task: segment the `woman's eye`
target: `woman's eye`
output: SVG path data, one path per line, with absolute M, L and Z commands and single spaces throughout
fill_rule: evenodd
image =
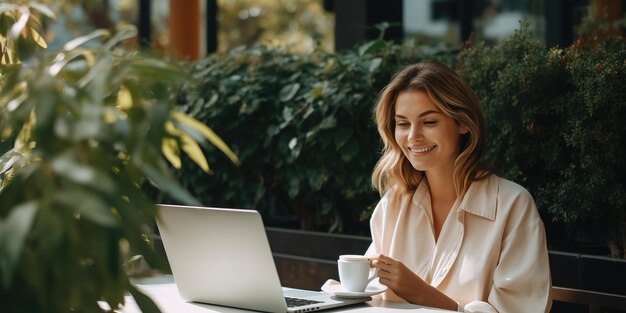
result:
M 437 123 L 437 121 L 433 120 L 428 120 L 424 121 L 424 124 L 430 126 L 436 125 Z
M 408 127 L 409 125 L 409 123 L 405 122 L 396 122 L 396 127 L 402 127 L 400 128 Z

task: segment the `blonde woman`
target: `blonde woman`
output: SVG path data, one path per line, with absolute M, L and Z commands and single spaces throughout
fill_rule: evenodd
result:
M 533 199 L 526 189 L 515 183 L 499 177 L 480 164 L 484 143 L 484 120 L 477 96 L 458 74 L 446 66 L 435 62 L 422 62 L 400 70 L 383 90 L 375 109 L 375 120 L 384 145 L 382 156 L 373 170 L 372 182 L 382 197 L 373 213 L 370 223 L 373 242 L 366 253 L 373 258 L 370 266 L 378 268 L 379 281 L 389 288 L 382 296 L 385 300 L 398 301 L 467 312 L 549 312 L 551 305 L 550 291 L 551 280 L 544 227 Z

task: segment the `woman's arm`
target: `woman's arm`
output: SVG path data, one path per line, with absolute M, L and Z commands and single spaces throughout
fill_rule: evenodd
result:
M 465 306 L 466 312 L 483 312 L 483 310 L 470 310 L 471 307 L 490 305 L 494 311 L 506 313 L 529 312 L 549 312 L 552 304 L 550 293 L 551 289 L 551 277 L 544 225 L 541 220 L 534 201 L 528 192 L 524 191 L 512 197 L 500 197 L 499 202 L 502 207 L 509 207 L 505 228 L 499 247 L 499 255 L 498 262 L 493 272 L 492 282 L 486 301 L 475 301 Z
M 503 243 L 503 247 L 500 254 L 500 261 L 494 272 L 493 283 L 489 295 L 488 302 L 501 312 L 549 312 L 552 304 L 550 295 L 551 283 L 551 276 L 545 238 L 545 231 L 542 223 L 538 222 L 525 229 L 521 228 L 519 232 L 509 234 Z
M 377 267 L 379 279 L 380 283 L 387 286 L 397 295 L 410 303 L 458 311 L 458 303 L 453 300 L 440 291 L 423 280 L 409 269 L 401 262 L 387 256 L 381 254 L 371 262 L 373 267 Z

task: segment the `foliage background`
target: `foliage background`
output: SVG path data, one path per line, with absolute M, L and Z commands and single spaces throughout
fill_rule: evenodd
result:
M 125 296 L 130 292 L 143 312 L 159 312 L 158 307 L 128 281 L 138 254 L 155 268 L 167 269 L 166 261 L 151 246 L 150 237 L 157 212 L 154 204 L 140 186 L 151 183 L 181 203 L 200 204 L 173 178 L 167 160 L 176 168 L 181 154 L 185 154 L 205 171 L 210 170 L 200 146 L 208 141 L 236 161 L 236 157 L 208 127 L 174 109 L 174 101 L 183 84 L 189 84 L 184 66 L 120 48 L 123 41 L 136 35 L 135 28 L 120 29 L 114 34 L 101 30 L 74 39 L 55 51 L 45 51 L 46 43 L 41 34 L 45 33 L 45 20 L 54 18 L 53 10 L 35 2 L 24 5 L 0 3 L 0 300 L 3 312 L 103 312 L 99 300 L 116 310 L 123 304 Z
M 619 118 L 625 116 L 625 43 L 623 37 L 613 34 L 583 37 L 570 47 L 548 49 L 532 37 L 526 24 L 515 35 L 494 47 L 479 45 L 465 47 L 457 53 L 425 53 L 418 47 L 373 41 L 349 51 L 296 56 L 261 47 L 241 48 L 225 54 L 212 55 L 196 63 L 192 74 L 201 86 L 197 91 L 189 90 L 179 100 L 182 109 L 221 132 L 242 160 L 240 168 L 229 167 L 218 155 L 214 160 L 224 170 L 211 177 L 184 167 L 178 178 L 206 205 L 256 208 L 262 211 L 270 224 L 299 228 L 360 234 L 367 233 L 367 216 L 379 198 L 370 186 L 370 175 L 381 147 L 372 119 L 372 109 L 378 94 L 394 72 L 404 65 L 428 58 L 449 64 L 465 77 L 481 99 L 488 123 L 488 148 L 485 159 L 502 175 L 523 185 L 534 195 L 548 229 L 551 248 L 607 254 L 622 255 L 624 241 L 626 188 L 623 182 L 626 128 Z
M 237 49 L 225 54 L 214 55 L 195 63 L 194 78 L 199 84 L 198 90 L 189 90 L 181 100 L 180 107 L 189 114 L 210 125 L 223 136 L 241 160 L 241 167 L 220 166 L 221 170 L 210 177 L 184 167 L 179 176 L 181 183 L 206 204 L 252 208 L 265 212 L 270 222 L 302 228 L 358 233 L 367 232 L 367 225 L 359 218 L 364 209 L 371 209 L 378 198 L 370 186 L 369 175 L 372 165 L 376 161 L 379 145 L 371 115 L 372 102 L 391 74 L 401 63 L 419 59 L 417 53 L 383 41 L 373 41 L 357 50 L 342 54 L 333 54 L 320 51 L 307 55 L 295 55 L 259 46 L 247 49 Z M 211 161 L 221 165 L 224 160 L 217 156 Z
M 503 174 L 527 187 L 534 196 L 549 226 L 552 244 L 563 249 L 584 249 L 586 245 L 608 244 L 612 254 L 623 256 L 623 245 L 626 238 L 624 213 L 626 209 L 626 187 L 622 178 L 626 169 L 622 155 L 625 151 L 626 129 L 618 119 L 626 114 L 625 92 L 626 82 L 623 78 L 626 71 L 626 44 L 622 36 L 585 36 L 566 49 L 547 49 L 527 39 L 522 32 L 493 50 L 480 46 L 465 49 L 459 56 L 459 70 L 468 80 L 482 100 L 488 122 L 489 142 L 488 159 Z

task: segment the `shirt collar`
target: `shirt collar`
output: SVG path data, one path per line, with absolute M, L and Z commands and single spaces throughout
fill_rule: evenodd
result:
M 495 220 L 497 208 L 497 197 L 499 189 L 498 181 L 496 175 L 491 175 L 479 181 L 473 181 L 465 194 L 459 207 L 460 211 L 465 211 L 472 214 L 483 217 L 492 221 Z
M 422 209 L 430 209 L 431 202 L 430 193 L 429 187 L 426 179 L 423 178 L 418 185 L 416 190 L 413 195 L 412 200 L 413 204 Z
M 497 197 L 499 186 L 497 176 L 491 175 L 483 179 L 477 181 L 473 181 L 462 199 L 457 212 L 459 220 L 462 221 L 463 219 L 462 215 L 463 211 L 494 221 L 496 216 L 497 206 Z M 418 186 L 412 198 L 413 204 L 423 209 L 430 208 L 430 196 L 429 187 L 427 182 L 424 178 Z

